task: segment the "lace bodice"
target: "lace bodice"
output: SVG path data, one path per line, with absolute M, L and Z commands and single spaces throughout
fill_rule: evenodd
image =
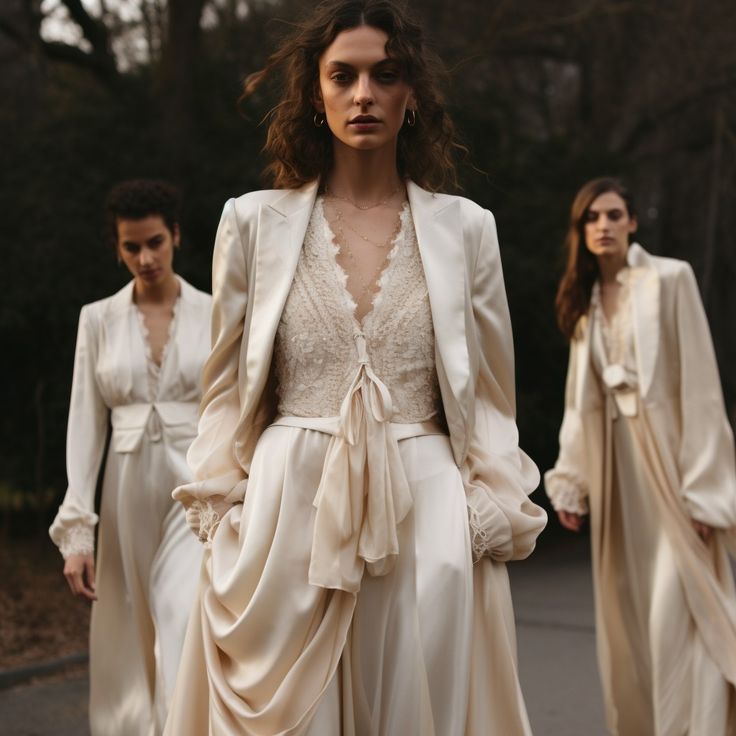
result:
M 176 328 L 176 323 L 180 298 L 178 296 L 174 303 L 172 317 L 169 323 L 166 341 L 160 356 L 160 362 L 156 362 L 153 356 L 150 339 L 150 334 L 145 319 L 143 311 L 137 308 L 135 309 L 143 340 L 147 366 L 147 372 L 149 400 L 153 401 L 157 399 L 161 373 L 161 369 L 163 365 Z
M 338 249 L 324 213 L 322 199 L 318 197 L 309 223 L 295 276 L 276 335 L 274 359 L 279 413 L 285 416 L 319 417 L 338 415 L 358 365 L 355 334 L 364 335 L 371 367 L 390 391 L 394 410 L 392 421 L 405 423 L 424 421 L 437 414 L 441 401 L 434 358 L 434 336 L 428 294 L 410 211 L 407 205 L 401 213 L 401 226 L 392 246 L 388 263 L 380 278 L 372 309 L 360 324 L 355 317 L 355 305 L 346 287 L 346 275 L 335 259 Z
M 599 326 L 601 333 L 605 356 L 604 364 L 618 364 L 631 371 L 636 372 L 636 363 L 633 333 L 633 320 L 631 300 L 631 268 L 623 268 L 616 277 L 620 285 L 617 307 L 609 322 L 602 307 L 599 282 L 595 282 L 591 296 L 591 306 L 595 313 L 595 321 Z

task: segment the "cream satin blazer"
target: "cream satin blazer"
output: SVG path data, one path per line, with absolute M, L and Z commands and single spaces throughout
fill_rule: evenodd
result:
M 733 436 L 725 410 L 716 359 L 707 322 L 692 269 L 687 262 L 649 255 L 639 244 L 631 244 L 628 255 L 631 277 L 634 339 L 640 398 L 656 436 L 661 456 L 679 485 L 672 490 L 683 497 L 691 517 L 719 529 L 736 528 L 736 473 Z M 599 493 L 602 485 L 602 452 L 601 417 L 605 396 L 591 359 L 591 320 L 583 316 L 571 345 L 566 390 L 566 406 L 560 436 L 560 455 L 548 483 L 561 476 L 577 487 L 580 496 Z
M 408 181 L 407 191 L 428 289 L 436 342 L 436 366 L 454 459 L 462 471 L 469 497 L 475 496 L 477 512 L 497 517 L 501 511 L 504 541 L 498 558 L 517 558 L 530 554 L 545 513 L 527 498 L 540 482 L 536 467 L 519 448 L 516 423 L 513 342 L 494 219 L 491 213 L 466 198 L 428 192 Z M 204 501 L 220 512 L 243 499 L 256 442 L 276 414 L 271 368 L 275 334 L 294 276 L 302 244 L 318 190 L 317 181 L 298 189 L 256 191 L 227 202 L 218 230 L 213 261 L 213 349 L 204 369 L 204 394 L 198 435 L 187 455 L 196 481 L 176 489 L 174 496 L 189 508 L 196 501 Z M 201 521 L 188 515 L 193 527 Z

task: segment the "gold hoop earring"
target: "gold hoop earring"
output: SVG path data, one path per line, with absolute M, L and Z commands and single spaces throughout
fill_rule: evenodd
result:
M 316 112 L 313 118 L 313 120 L 315 127 L 319 128 L 324 126 L 326 119 L 324 113 Z
M 416 124 L 416 112 L 413 108 L 406 111 L 406 122 L 409 127 L 414 127 Z

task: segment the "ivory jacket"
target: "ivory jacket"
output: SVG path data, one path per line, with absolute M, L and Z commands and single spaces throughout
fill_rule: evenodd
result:
M 629 248 L 628 263 L 632 270 L 632 289 L 634 336 L 640 399 L 657 438 L 660 456 L 677 484 L 673 491 L 682 497 L 692 518 L 717 528 L 728 529 L 736 527 L 736 474 L 733 436 L 725 410 L 716 360 L 708 325 L 692 269 L 686 262 L 649 255 L 638 243 Z M 560 453 L 555 468 L 545 475 L 545 485 L 555 508 L 565 508 L 565 499 L 585 499 L 592 494 L 599 495 L 603 484 L 603 416 L 605 401 L 604 389 L 591 361 L 591 320 L 586 316 L 581 319 L 571 344 L 566 389 L 565 409 L 560 436 Z
M 540 480 L 535 466 L 519 448 L 515 414 L 513 341 L 493 215 L 465 198 L 429 193 L 408 181 L 407 190 L 429 294 L 435 337 L 437 370 L 454 459 L 463 474 L 470 511 L 483 522 L 493 540 L 492 556 L 497 560 L 528 556 L 545 522 L 545 513 L 527 498 Z M 259 436 L 275 417 L 275 399 L 271 368 L 275 334 L 287 298 L 318 189 L 317 181 L 296 190 L 255 191 L 226 203 L 218 230 L 213 261 L 213 349 L 204 369 L 204 395 L 198 435 L 187 456 L 196 481 L 179 487 L 173 495 L 191 510 L 187 518 L 203 540 L 226 509 L 244 500 L 251 461 Z
M 133 281 L 112 296 L 84 306 L 80 312 L 67 436 L 67 470 L 69 485 L 64 500 L 50 529 L 51 539 L 66 553 L 92 552 L 93 530 L 99 518 L 94 507 L 96 485 L 107 437 L 108 422 L 112 423 L 111 453 L 136 453 L 143 441 L 170 441 L 192 438 L 196 432 L 198 402 L 201 397 L 201 370 L 209 345 L 211 296 L 196 289 L 180 278 L 180 296 L 155 395 L 151 394 L 146 342 L 133 296 Z M 170 464 L 175 467 L 184 464 L 173 449 Z

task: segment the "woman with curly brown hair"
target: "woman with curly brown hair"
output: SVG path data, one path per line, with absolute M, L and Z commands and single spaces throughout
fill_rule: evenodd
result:
M 513 345 L 493 216 L 467 199 L 432 192 L 453 181 L 453 129 L 436 86 L 435 64 L 416 22 L 393 0 L 329 0 L 317 7 L 246 86 L 247 94 L 274 72 L 281 72 L 283 97 L 272 113 L 267 142 L 276 189 L 251 193 L 226 203 L 214 253 L 214 344 L 205 371 L 205 393 L 198 437 L 188 455 L 196 480 L 176 490 L 195 532 L 206 546 L 198 604 L 194 610 L 167 732 L 172 736 L 298 735 L 473 736 L 529 734 L 516 671 L 514 623 L 505 561 L 529 555 L 547 517 L 527 497 L 539 482 L 536 468 L 519 448 L 514 413 Z
M 603 177 L 584 184 L 573 202 L 567 241 L 568 263 L 557 296 L 558 321 L 571 346 L 559 459 L 545 477 L 546 490 L 563 526 L 579 532 L 585 515 L 590 514 L 596 606 L 598 655 L 610 733 L 619 736 L 731 736 L 736 730 L 736 595 L 726 549 L 736 540 L 736 476 L 733 439 L 724 408 L 717 365 L 692 269 L 682 261 L 652 256 L 630 240 L 638 226 L 631 196 L 618 180 Z

